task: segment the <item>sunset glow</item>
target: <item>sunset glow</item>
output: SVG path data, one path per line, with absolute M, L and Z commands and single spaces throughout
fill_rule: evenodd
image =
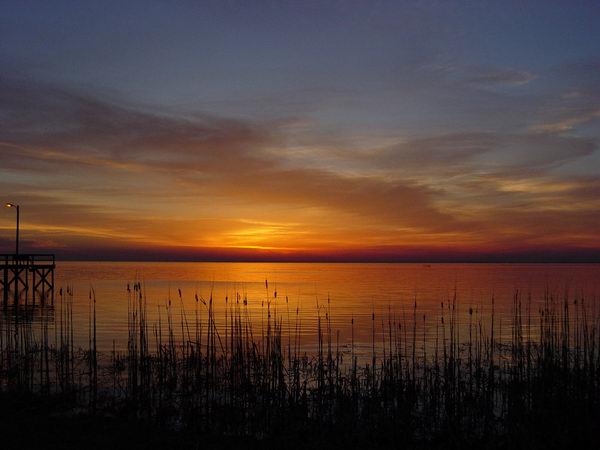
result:
M 150 8 L 136 2 L 89 5 L 18 2 L 3 10 L 0 36 L 0 200 L 21 204 L 22 248 L 52 250 L 64 258 L 103 259 L 274 260 L 600 260 L 600 154 L 600 35 L 598 3 L 582 2 L 573 7 L 551 2 L 542 8 L 533 4 L 401 3 L 332 2 L 326 7 L 318 3 L 211 3 L 196 7 L 193 2 L 156 3 Z M 14 214 L 4 209 L 0 215 L 0 251 L 13 249 Z

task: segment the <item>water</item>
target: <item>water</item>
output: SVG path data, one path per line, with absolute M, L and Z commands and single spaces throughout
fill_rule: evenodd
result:
M 79 410 L 96 412 L 125 410 L 128 417 L 157 417 L 156 423 L 205 424 L 213 429 L 264 434 L 287 424 L 322 424 L 330 430 L 333 423 L 369 431 L 370 422 L 406 430 L 406 416 L 415 424 L 414 437 L 463 426 L 477 437 L 489 431 L 488 421 L 510 434 L 514 417 L 548 417 L 548 407 L 558 413 L 551 423 L 564 423 L 564 410 L 575 424 L 592 412 L 597 418 L 598 330 L 600 265 L 358 264 L 220 264 L 62 263 L 57 270 L 57 294 L 53 308 L 26 302 L 0 309 L 0 389 L 69 395 Z M 147 300 L 147 327 L 127 318 L 139 300 L 132 284 L 139 279 Z M 98 354 L 88 333 L 91 298 L 96 297 Z M 514 296 L 524 304 L 524 321 L 512 332 Z M 204 302 L 213 297 L 216 326 L 208 329 Z M 242 326 L 231 333 L 231 304 L 240 310 Z M 557 300 L 540 321 L 539 308 L 551 295 Z M 162 320 L 161 347 L 153 337 L 159 314 Z M 282 331 L 264 339 L 262 333 L 276 322 Z M 201 314 L 202 333 L 195 334 L 196 313 Z M 74 343 L 65 324 L 74 324 Z M 247 318 L 251 318 L 253 335 L 247 333 Z M 172 314 L 172 327 L 165 327 L 167 314 Z M 72 303 L 72 322 L 64 317 Z M 67 285 L 75 296 L 64 295 Z M 585 428 L 594 428 L 591 418 Z
M 378 330 L 376 339 L 391 317 L 400 323 L 412 322 L 416 300 L 419 328 L 431 339 L 439 323 L 442 301 L 446 306 L 455 297 L 459 310 L 459 319 L 464 322 L 470 308 L 483 317 L 490 316 L 493 298 L 499 333 L 510 334 L 509 326 L 515 292 L 520 292 L 525 305 L 531 300 L 531 310 L 534 314 L 547 292 L 560 299 L 566 294 L 573 298 L 585 298 L 591 309 L 597 307 L 600 294 L 600 265 L 596 264 L 341 264 L 323 263 L 228 263 L 60 262 L 56 271 L 56 292 L 71 285 L 74 293 L 73 313 L 76 344 L 87 345 L 89 296 L 92 288 L 96 297 L 98 343 L 100 351 L 107 351 L 113 347 L 124 348 L 127 342 L 128 286 L 139 280 L 142 284 L 147 300 L 149 322 L 156 322 L 160 311 L 164 320 L 169 299 L 173 305 L 177 327 L 182 319 L 193 321 L 197 307 L 201 318 L 205 321 L 206 309 L 202 303 L 196 303 L 195 295 L 207 301 L 212 296 L 216 313 L 217 327 L 224 329 L 226 306 L 247 298 L 247 310 L 258 330 L 267 320 L 267 302 L 282 321 L 282 331 L 295 330 L 297 323 L 307 349 L 314 343 L 319 314 L 323 323 L 329 318 L 334 339 L 345 346 L 351 338 L 353 318 L 355 342 L 367 348 L 372 339 L 373 313 Z

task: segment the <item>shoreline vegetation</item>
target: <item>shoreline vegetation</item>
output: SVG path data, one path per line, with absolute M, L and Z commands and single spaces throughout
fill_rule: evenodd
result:
M 327 303 L 317 308 L 316 350 L 308 352 L 302 341 L 302 319 L 265 284 L 267 294 L 261 319 L 249 315 L 246 297 L 229 298 L 224 313 L 216 314 L 213 298 L 195 297 L 194 308 L 185 307 L 181 295 L 169 300 L 156 320 L 148 320 L 148 302 L 140 282 L 127 287 L 127 347 L 123 350 L 100 351 L 97 344 L 96 299 L 93 290 L 89 293 L 87 346 L 75 346 L 73 332 L 73 294 L 70 288 L 59 290 L 51 319 L 32 320 L 31 305 L 5 306 L 0 323 L 0 428 L 6 448 L 27 448 L 38 444 L 48 448 L 273 448 L 283 446 L 290 448 L 597 448 L 600 443 L 600 313 L 596 300 L 547 292 L 541 300 L 515 292 L 510 323 L 498 324 L 492 298 L 490 314 L 459 306 L 456 297 L 441 302 L 432 340 L 418 324 L 425 319 L 415 302 L 408 317 L 371 314 L 370 352 L 359 354 L 353 319 L 351 342 L 340 342 Z

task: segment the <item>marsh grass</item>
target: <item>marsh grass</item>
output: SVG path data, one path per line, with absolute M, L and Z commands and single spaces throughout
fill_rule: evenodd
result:
M 32 320 L 32 313 L 21 306 L 4 311 L 0 325 L 0 388 L 3 395 L 26 393 L 60 400 L 72 412 L 95 416 L 120 416 L 199 436 L 234 436 L 260 440 L 288 436 L 350 444 L 387 445 L 400 442 L 407 446 L 465 447 L 471 445 L 493 447 L 542 447 L 550 442 L 559 445 L 561 439 L 577 440 L 583 446 L 599 442 L 594 424 L 600 417 L 600 317 L 597 302 L 567 295 L 558 297 L 547 291 L 540 302 L 515 291 L 509 324 L 497 318 L 494 299 L 489 303 L 490 312 L 484 315 L 483 306 L 461 309 L 456 295 L 441 303 L 437 316 L 421 314 L 416 300 L 400 317 L 390 309 L 386 315 L 371 312 L 371 341 L 359 348 L 355 333 L 355 319 L 351 318 L 351 342 L 340 342 L 340 333 L 332 326 L 331 301 L 316 305 L 316 349 L 310 352 L 303 342 L 302 313 L 265 284 L 265 298 L 261 303 L 260 320 L 250 313 L 248 298 L 239 294 L 225 300 L 225 311 L 218 317 L 213 297 L 194 296 L 191 309 L 180 291 L 158 308 L 156 321 L 148 321 L 148 302 L 141 282 L 127 287 L 127 348 L 100 353 L 97 344 L 96 293 L 89 291 L 87 348 L 74 348 L 73 293 L 70 288 L 60 290 L 55 308 L 42 320 Z

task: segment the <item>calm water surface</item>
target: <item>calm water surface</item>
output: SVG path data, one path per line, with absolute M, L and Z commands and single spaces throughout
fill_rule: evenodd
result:
M 169 298 L 177 321 L 185 316 L 191 321 L 197 309 L 202 320 L 206 315 L 206 308 L 195 300 L 195 294 L 206 301 L 212 296 L 219 328 L 225 327 L 225 309 L 240 299 L 240 306 L 247 299 L 246 309 L 258 328 L 266 323 L 267 302 L 271 304 L 272 312 L 280 318 L 283 330 L 299 329 L 307 346 L 314 341 L 319 316 L 330 318 L 333 330 L 339 330 L 339 342 L 347 343 L 352 332 L 351 322 L 354 317 L 354 338 L 365 345 L 372 339 L 373 312 L 378 327 L 388 323 L 390 316 L 400 323 L 412 320 L 416 301 L 419 326 L 431 336 L 440 321 L 441 305 L 456 297 L 460 319 L 465 321 L 470 307 L 483 318 L 491 312 L 493 297 L 501 334 L 503 321 L 508 334 L 514 294 L 520 291 L 525 305 L 531 297 L 531 310 L 536 311 L 546 291 L 560 299 L 566 294 L 573 298 L 585 298 L 590 308 L 597 307 L 600 293 L 600 264 L 371 264 L 293 263 L 228 263 L 62 262 L 57 265 L 57 288 L 71 286 L 74 292 L 73 305 L 76 339 L 83 345 L 87 343 L 89 292 L 95 290 L 99 346 L 105 350 L 115 347 L 122 348 L 127 344 L 128 286 L 139 280 L 143 285 L 147 301 L 149 322 L 156 323 L 160 311 L 164 319 Z M 55 307 L 59 309 L 59 298 Z

